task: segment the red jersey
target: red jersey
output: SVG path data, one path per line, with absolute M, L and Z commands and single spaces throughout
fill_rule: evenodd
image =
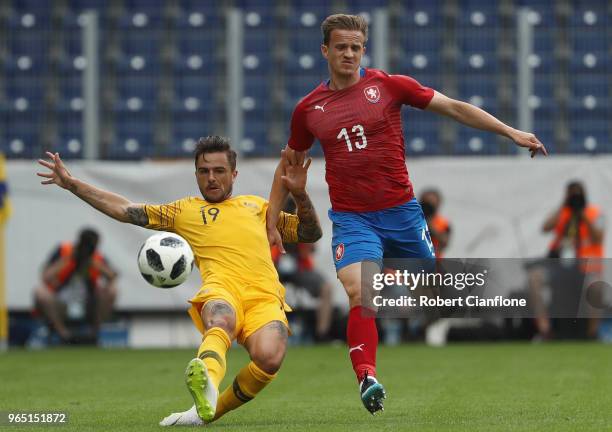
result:
M 324 82 L 298 103 L 292 115 L 289 147 L 298 151 L 304 151 L 310 148 L 315 138 L 321 143 L 326 161 L 326 175 L 332 207 L 335 211 L 362 212 L 379 210 L 399 205 L 412 199 L 414 195 L 405 162 L 405 149 L 401 119 L 401 106 L 405 104 L 424 109 L 432 99 L 434 92 L 431 88 L 424 87 L 411 77 L 400 75 L 390 75 L 378 69 L 363 69 L 360 81 L 353 86 L 340 90 L 331 90 Z

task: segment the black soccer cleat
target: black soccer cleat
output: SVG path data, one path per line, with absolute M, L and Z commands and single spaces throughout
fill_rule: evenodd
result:
M 384 411 L 383 402 L 386 397 L 386 394 L 383 385 L 378 382 L 375 377 L 369 377 L 366 371 L 366 375 L 360 385 L 361 399 L 366 409 L 373 415 L 379 411 Z

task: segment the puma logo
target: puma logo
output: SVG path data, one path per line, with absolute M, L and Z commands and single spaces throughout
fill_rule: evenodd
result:
M 324 111 L 325 113 L 324 108 L 327 103 L 327 101 L 325 104 L 321 105 L 315 105 L 315 110 L 320 109 L 323 113 Z
M 359 350 L 363 352 L 363 346 L 366 344 L 364 343 L 361 344 L 354 347 L 350 347 L 349 352 L 349 354 L 354 351 Z

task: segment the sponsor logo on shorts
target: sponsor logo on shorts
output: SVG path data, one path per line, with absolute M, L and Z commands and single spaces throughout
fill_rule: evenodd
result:
M 345 247 L 343 243 L 341 243 L 336 247 L 335 256 L 336 261 L 337 261 L 341 260 L 344 255 L 345 249 Z

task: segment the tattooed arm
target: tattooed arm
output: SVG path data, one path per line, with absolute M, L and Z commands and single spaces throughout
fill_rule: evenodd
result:
M 314 207 L 307 193 L 305 192 L 302 194 L 292 195 L 296 203 L 297 211 L 297 215 L 299 219 L 297 230 L 298 242 L 307 243 L 313 243 L 320 239 L 322 235 L 322 230 Z
M 306 191 L 307 173 L 312 160 L 309 158 L 304 164 L 299 161 L 296 164 L 288 163 L 285 170 L 285 174 L 282 178 L 284 184 L 291 193 L 296 204 L 298 221 L 297 228 L 297 241 L 304 243 L 313 243 L 322 237 L 322 230 L 314 207 Z M 283 224 L 288 223 L 283 217 Z
M 45 185 L 50 184 L 55 184 L 69 191 L 101 212 L 119 221 L 136 225 L 143 226 L 147 225 L 149 221 L 143 204 L 134 204 L 122 196 L 111 192 L 105 191 L 78 179 L 72 176 L 66 168 L 58 153 L 54 153 L 46 152 L 51 161 L 39 160 L 39 164 L 49 169 L 51 172 L 37 173 L 37 175 L 46 179 L 40 183 Z

